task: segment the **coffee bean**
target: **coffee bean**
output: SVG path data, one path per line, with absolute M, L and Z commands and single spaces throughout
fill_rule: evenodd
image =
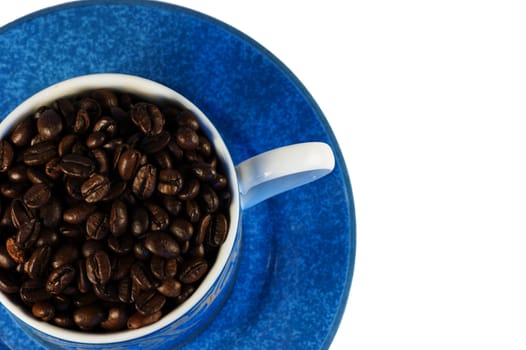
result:
M 174 298 L 178 297 L 181 293 L 182 286 L 180 282 L 175 279 L 168 279 L 163 281 L 161 285 L 156 290 L 165 296 L 170 298 Z
M 133 248 L 134 244 L 134 240 L 132 236 L 127 235 L 116 236 L 112 234 L 107 238 L 107 244 L 109 249 L 115 253 L 119 255 L 123 255 L 129 253 Z
M 181 149 L 186 150 L 193 150 L 197 148 L 199 144 L 199 137 L 195 130 L 189 127 L 185 126 L 180 126 L 177 130 L 175 134 L 175 140 L 177 144 Z
M 210 182 L 214 180 L 216 178 L 217 174 L 215 167 L 208 163 L 202 162 L 198 162 L 200 163 L 195 164 L 192 166 L 192 170 L 196 177 L 200 180 L 206 182 Z
M 43 165 L 49 161 L 57 156 L 57 149 L 55 145 L 50 141 L 44 141 L 31 146 L 23 152 L 23 160 L 26 165 L 33 166 Z
M 137 312 L 128 318 L 127 323 L 128 330 L 129 329 L 137 329 L 152 324 L 156 322 L 160 319 L 162 315 L 162 311 L 159 311 L 155 313 L 150 315 L 144 315 L 139 312 Z
M 135 209 L 131 218 L 130 230 L 133 235 L 138 236 L 144 233 L 149 229 L 150 225 L 149 215 L 146 209 L 141 207 Z
M 109 192 L 110 188 L 110 182 L 108 178 L 100 174 L 95 174 L 82 183 L 80 189 L 83 197 L 86 202 L 91 203 L 97 202 L 104 198 L 105 195 Z
M 21 301 L 27 305 L 32 305 L 37 302 L 48 300 L 53 296 L 47 291 L 44 285 L 41 281 L 29 279 L 22 283 L 19 289 L 19 293 Z
M 52 303 L 46 302 L 36 302 L 32 307 L 32 314 L 36 317 L 43 320 L 44 321 L 48 321 L 52 320 L 55 315 L 55 308 Z
M 77 113 L 73 123 L 73 131 L 78 134 L 82 134 L 89 130 L 90 124 L 90 116 L 87 110 L 83 109 L 79 109 Z
M 131 274 L 132 282 L 137 284 L 142 290 L 149 290 L 155 287 L 154 281 L 148 270 L 143 263 L 139 262 L 135 262 L 131 268 Z
M 62 205 L 60 200 L 55 197 L 51 197 L 48 201 L 39 208 L 39 216 L 43 226 L 49 228 L 54 228 L 58 226 L 62 217 Z
M 139 168 L 135 177 L 133 181 L 132 188 L 133 192 L 138 198 L 142 199 L 146 199 L 151 197 L 156 187 L 157 175 L 157 169 L 150 164 L 146 164 Z
M 24 270 L 30 278 L 35 279 L 35 280 L 40 278 L 46 270 L 48 264 L 51 257 L 51 246 L 47 245 L 42 245 L 34 250 L 31 256 L 28 260 L 24 265 Z
M 188 284 L 194 283 L 201 279 L 205 275 L 208 270 L 208 263 L 205 259 L 201 258 L 196 258 L 185 263 L 181 268 L 179 276 L 179 280 L 183 283 Z
M 170 218 L 168 213 L 159 205 L 152 202 L 147 202 L 145 205 L 150 215 L 150 230 L 155 231 L 163 231 L 168 228 L 170 222 Z
M 77 287 L 80 292 L 85 294 L 91 291 L 92 286 L 89 280 L 87 275 L 86 264 L 81 260 L 77 260 L 76 264 L 77 270 Z
M 95 165 L 93 161 L 89 158 L 81 155 L 75 154 L 70 153 L 63 156 L 59 163 L 59 169 L 65 174 L 71 177 L 83 178 L 87 178 L 93 173 L 95 169 Z
M 128 224 L 128 216 L 127 207 L 125 203 L 120 200 L 116 200 L 118 201 L 114 201 L 111 207 L 109 221 L 109 230 L 114 236 L 118 236 L 122 235 L 126 232 Z
M 32 119 L 26 118 L 15 126 L 12 132 L 11 131 L 10 139 L 13 144 L 19 147 L 28 146 L 35 133 L 35 126 Z
M 85 222 L 90 214 L 92 214 L 96 209 L 95 205 L 88 203 L 84 203 L 82 202 L 78 204 L 65 210 L 62 217 L 65 222 L 71 224 L 81 224 Z
M 109 110 L 114 107 L 118 107 L 118 99 L 116 95 L 112 90 L 105 88 L 95 89 L 91 94 L 91 97 L 95 99 L 103 109 Z
M 114 136 L 117 132 L 117 124 L 115 120 L 110 117 L 106 116 L 103 116 L 97 121 L 93 127 L 93 132 L 100 132 L 108 136 Z
M 86 146 L 90 149 L 94 149 L 100 147 L 104 144 L 106 143 L 108 135 L 104 132 L 100 131 L 96 132 L 94 132 L 88 135 L 86 139 Z
M 179 126 L 185 126 L 190 128 L 194 130 L 195 131 L 199 130 L 199 122 L 195 115 L 189 110 L 183 110 L 178 112 L 176 119 L 178 127 Z
M 161 194 L 172 196 L 178 193 L 182 189 L 183 185 L 183 177 L 181 173 L 176 169 L 162 169 L 159 173 L 157 189 Z
M 26 260 L 26 254 L 23 248 L 19 246 L 16 242 L 15 237 L 9 237 L 6 241 L 6 249 L 10 257 L 17 263 L 24 263 Z
M 219 208 L 220 205 L 220 201 L 218 196 L 216 192 L 208 185 L 205 185 L 201 187 L 200 196 L 200 201 L 205 211 L 205 212 L 210 213 L 216 212 Z
M 111 265 L 110 260 L 108 255 L 105 251 L 99 250 L 87 258 L 86 259 L 86 270 L 87 276 L 91 283 L 95 284 L 102 285 L 106 284 L 109 280 L 111 276 Z
M 177 259 L 174 258 L 170 259 L 166 259 L 158 255 L 153 255 L 150 261 L 150 269 L 153 275 L 158 279 L 162 281 L 176 277 L 177 269 Z
M 180 241 L 185 241 L 189 240 L 192 236 L 194 231 L 194 228 L 191 222 L 183 218 L 176 218 L 172 223 L 170 226 L 170 232 Z
M 23 197 L 24 202 L 28 208 L 40 208 L 48 202 L 51 197 L 51 191 L 46 184 L 40 183 L 42 184 L 35 184 L 29 188 L 26 192 Z
M 165 120 L 163 115 L 157 106 L 149 103 L 136 103 L 130 111 L 130 116 L 133 122 L 139 129 L 143 133 L 150 136 L 153 135 L 157 135 L 161 133 L 163 129 Z
M 117 167 L 120 175 L 123 180 L 127 181 L 133 178 L 135 174 L 139 167 L 142 155 L 138 150 L 134 149 L 123 150 L 118 159 Z
M 11 221 L 15 228 L 20 228 L 21 224 L 30 220 L 35 217 L 34 213 L 31 209 L 27 207 L 23 201 L 18 199 L 14 199 L 11 203 L 10 210 L 11 217 Z
M 51 272 L 47 279 L 46 284 L 46 289 L 49 293 L 54 294 L 60 294 L 75 278 L 76 271 L 73 266 L 69 265 L 62 265 Z
M 186 213 L 191 223 L 196 223 L 200 220 L 201 216 L 201 211 L 200 207 L 196 201 L 194 200 L 187 200 L 186 203 L 185 207 L 186 209 Z
M 109 231 L 109 220 L 108 215 L 100 211 L 96 211 L 88 216 L 86 223 L 86 232 L 87 236 L 91 239 L 98 240 L 104 239 L 108 235 Z
M 56 269 L 62 266 L 67 265 L 73 265 L 74 263 L 80 256 L 78 248 L 73 242 L 64 242 L 58 247 L 54 253 L 51 258 L 51 264 L 52 268 Z
M 200 189 L 200 184 L 199 180 L 194 178 L 190 178 L 190 179 L 185 181 L 183 189 L 177 194 L 177 196 L 180 200 L 184 201 L 194 199 L 198 196 Z
M 9 168 L 14 158 L 14 150 L 12 145 L 6 140 L 1 140 L 0 143 L 0 172 L 6 172 Z
M 39 220 L 35 218 L 33 218 L 21 224 L 19 228 L 15 237 L 15 244 L 24 250 L 31 248 L 35 244 L 38 239 L 40 232 L 41 228 L 41 224 Z
M 48 109 L 42 113 L 42 115 L 37 120 L 37 129 L 43 141 L 46 141 L 56 139 L 62 131 L 63 127 L 62 119 L 58 113 L 53 109 Z
M 164 258 L 172 258 L 178 256 L 180 251 L 179 246 L 174 238 L 170 235 L 168 233 L 155 231 L 157 232 L 149 232 L 145 237 L 144 242 L 145 247 L 152 253 L 156 255 L 160 256 Z
M 18 183 L 5 182 L 5 183 L 0 184 L 0 194 L 5 197 L 11 199 L 19 198 L 27 188 L 26 184 Z
M 152 154 L 156 153 L 160 151 L 167 146 L 170 141 L 171 137 L 169 132 L 165 130 L 157 135 L 149 136 L 144 136 L 139 143 L 139 148 L 146 154 Z
M 0 271 L 1 269 L 8 270 L 12 270 L 16 268 L 17 264 L 10 256 L 7 251 L 5 244 L 1 244 L 3 245 L 0 245 Z
M 223 214 L 217 214 L 212 217 L 212 221 L 208 228 L 207 232 L 208 244 L 213 247 L 217 247 L 224 243 L 226 239 L 228 232 L 228 222 L 226 218 Z
M 73 320 L 76 325 L 82 330 L 89 330 L 93 329 L 99 325 L 104 319 L 104 311 L 102 307 L 98 304 L 92 304 L 83 306 L 76 309 L 73 313 Z
M 122 306 L 118 307 L 112 307 L 108 310 L 106 319 L 100 324 L 103 329 L 110 331 L 115 331 L 120 330 L 126 328 L 126 324 L 128 319 L 128 314 L 125 307 Z
M 139 298 L 135 302 L 135 304 L 137 311 L 146 316 L 154 314 L 160 311 L 165 304 L 166 300 L 165 296 L 156 292 L 154 289 L 150 291 L 146 291 L 140 294 Z
M 128 304 L 133 302 L 132 295 L 132 282 L 130 278 L 123 278 L 119 280 L 118 285 L 118 299 L 123 303 Z

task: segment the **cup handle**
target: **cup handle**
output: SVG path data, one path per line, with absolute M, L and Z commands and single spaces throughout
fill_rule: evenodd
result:
M 245 209 L 253 206 L 273 196 L 316 180 L 328 174 L 333 170 L 335 163 L 333 152 L 328 144 L 320 142 L 305 142 L 277 148 L 257 155 L 238 164 L 236 168 L 240 192 L 241 208 Z

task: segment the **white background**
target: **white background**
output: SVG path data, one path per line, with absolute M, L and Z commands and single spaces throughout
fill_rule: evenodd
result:
M 520 1 L 456 0 L 426 1 L 257 1 L 200 1 L 182 0 L 175 3 L 209 14 L 243 31 L 271 51 L 297 75 L 317 101 L 332 126 L 346 159 L 355 197 L 358 233 L 356 266 L 348 306 L 331 350 L 358 349 L 526 349 L 526 123 L 526 8 Z M 0 3 L 0 26 L 39 8 L 60 3 L 56 1 L 23 1 Z

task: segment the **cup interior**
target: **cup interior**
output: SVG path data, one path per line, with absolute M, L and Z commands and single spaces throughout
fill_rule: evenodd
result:
M 24 323 L 46 334 L 66 341 L 90 344 L 104 344 L 121 342 L 142 337 L 155 332 L 177 321 L 201 300 L 219 277 L 231 254 L 238 231 L 240 212 L 238 184 L 235 168 L 228 150 L 219 132 L 212 123 L 197 106 L 177 92 L 159 83 L 140 77 L 123 74 L 94 74 L 76 77 L 60 82 L 45 89 L 28 98 L 8 115 L 0 124 L 0 138 L 7 137 L 14 126 L 20 121 L 37 110 L 41 105 L 49 105 L 58 98 L 77 95 L 86 91 L 104 87 L 133 94 L 146 100 L 161 104 L 168 102 L 181 106 L 192 111 L 199 120 L 202 130 L 214 146 L 222 167 L 228 179 L 232 197 L 229 213 L 229 227 L 227 239 L 219 249 L 216 260 L 194 293 L 184 302 L 153 324 L 134 330 L 126 330 L 104 333 L 94 333 L 65 329 L 37 319 L 20 306 L 15 303 L 5 294 L 0 292 L 0 302 L 17 318 Z

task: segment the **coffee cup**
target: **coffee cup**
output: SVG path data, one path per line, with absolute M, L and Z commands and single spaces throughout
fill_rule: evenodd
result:
M 192 112 L 198 120 L 201 129 L 214 147 L 219 163 L 225 174 L 231 195 L 228 207 L 228 233 L 206 275 L 189 298 L 155 322 L 140 328 L 111 332 L 94 332 L 69 329 L 39 320 L 5 293 L 0 293 L 0 301 L 21 328 L 36 340 L 49 348 L 82 349 L 98 349 L 102 348 L 121 349 L 170 349 L 186 341 L 206 326 L 220 310 L 234 284 L 240 254 L 242 238 L 242 211 L 283 192 L 319 179 L 332 171 L 335 160 L 329 145 L 319 142 L 310 142 L 288 145 L 261 153 L 236 165 L 232 160 L 229 151 L 218 130 L 206 116 L 193 103 L 172 89 L 151 80 L 131 75 L 109 73 L 80 76 L 57 83 L 31 96 L 4 118 L 0 125 L 0 139 L 7 137 L 15 125 L 42 106 L 49 105 L 60 98 L 79 95 L 87 91 L 104 88 L 131 94 L 154 103 L 164 104 L 168 101 Z

